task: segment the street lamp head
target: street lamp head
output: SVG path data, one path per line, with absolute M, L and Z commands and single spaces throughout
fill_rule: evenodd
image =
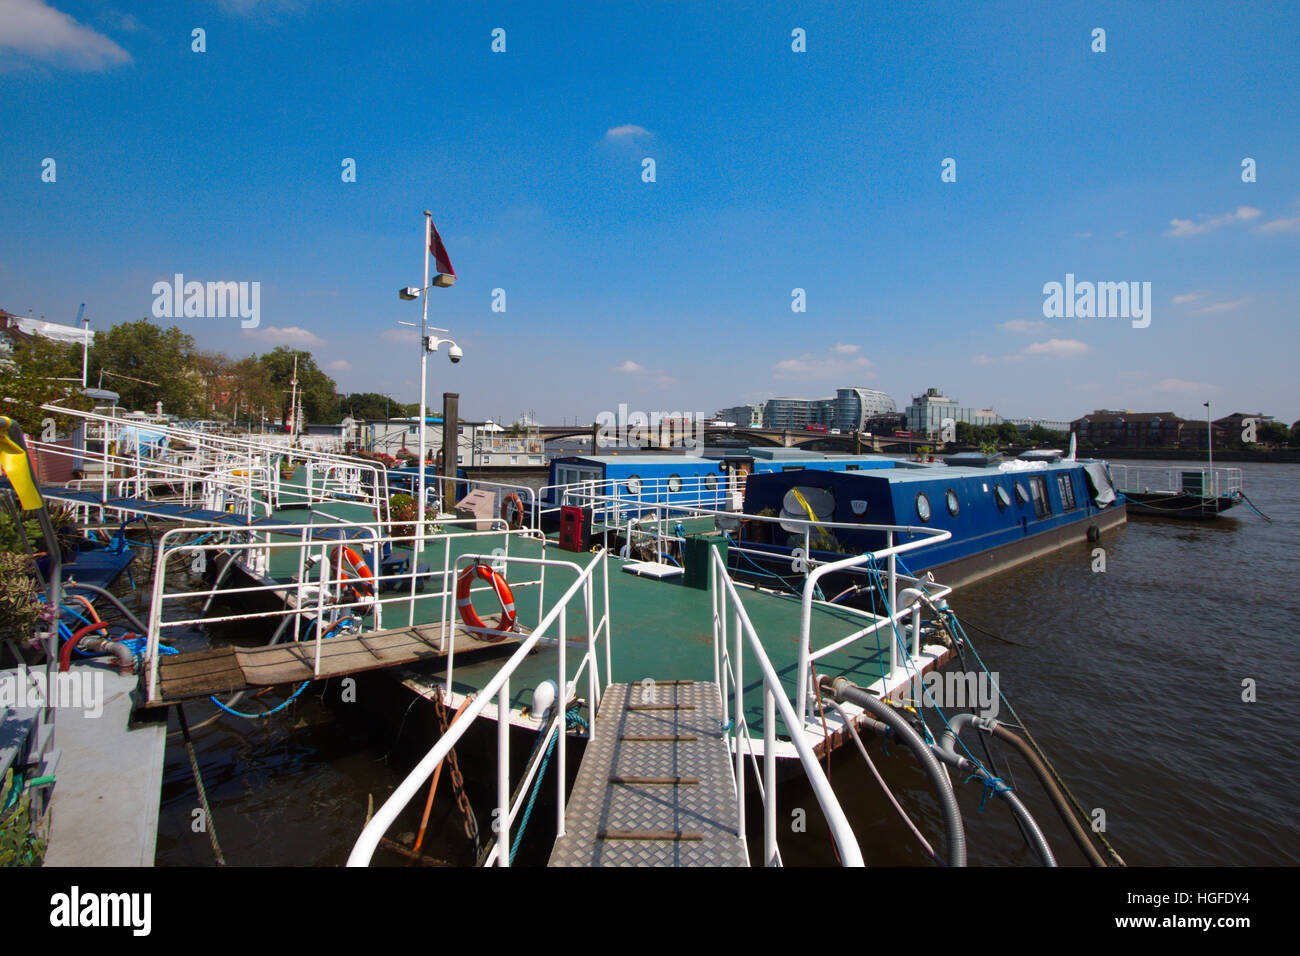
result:
M 407 301 L 418 299 L 421 291 L 418 287 L 405 287 L 399 290 L 399 295 L 400 299 Z

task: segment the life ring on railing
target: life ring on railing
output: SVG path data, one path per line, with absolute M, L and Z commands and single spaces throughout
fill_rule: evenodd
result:
M 500 516 L 510 530 L 518 530 L 523 528 L 525 511 L 522 500 L 518 494 L 510 493 L 503 498 L 500 512 Z M 514 517 L 510 517 L 513 511 Z
M 491 643 L 499 642 L 516 629 L 517 617 L 513 594 L 504 577 L 488 565 L 478 564 L 464 568 L 459 577 L 456 595 L 460 616 L 466 626 L 479 631 L 474 634 L 476 638 Z M 475 576 L 491 582 L 502 606 L 502 613 L 493 632 L 478 615 L 472 604 L 471 589 Z
M 373 574 L 361 555 L 349 547 L 339 545 L 330 550 L 330 560 L 331 568 L 342 567 L 344 579 L 340 581 L 340 598 L 345 587 L 352 592 L 353 601 L 366 601 L 374 597 Z M 358 609 L 358 613 L 364 613 L 364 609 Z

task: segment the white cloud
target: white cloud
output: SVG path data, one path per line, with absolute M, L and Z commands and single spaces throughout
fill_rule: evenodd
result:
M 308 330 L 293 326 L 287 327 L 265 326 L 255 329 L 245 329 L 243 334 L 259 341 L 271 344 L 275 344 L 320 346 L 326 344 L 326 340 L 322 339 Z
M 1199 235 L 1220 227 L 1234 223 L 1252 220 L 1261 215 L 1262 211 L 1256 208 L 1247 206 L 1240 206 L 1234 211 L 1206 220 L 1203 216 L 1201 222 L 1195 222 L 1189 219 L 1170 219 L 1171 230 L 1165 233 L 1166 236 L 1181 238 Z
M 0 0 L 0 49 L 14 51 L 24 59 L 83 70 L 94 71 L 132 62 L 131 56 L 111 39 L 79 23 L 75 19 L 39 0 Z
M 1263 233 L 1296 232 L 1300 232 L 1300 217 L 1287 219 L 1278 219 L 1258 226 L 1256 231 Z
M 380 338 L 392 342 L 406 344 L 417 344 L 419 341 L 419 335 L 418 331 L 412 328 L 393 329 L 389 328 L 380 333 Z
M 1181 393 L 1186 392 L 1196 393 L 1215 392 L 1221 391 L 1221 387 L 1216 385 L 1188 381 L 1175 378 L 1167 378 L 1150 387 L 1152 391 Z
M 1238 299 L 1207 306 L 1194 310 L 1194 314 L 1215 313 L 1234 311 L 1243 307 L 1253 300 L 1248 297 L 1246 298 Z
M 645 128 L 634 124 L 625 124 L 608 129 L 604 138 L 611 140 L 624 138 L 634 136 L 645 136 L 652 135 Z
M 831 351 L 840 354 L 854 354 L 860 352 L 861 346 L 853 344 L 838 343 L 832 347 Z
M 1203 297 L 1203 293 L 1199 292 L 1192 292 L 1183 294 L 1175 295 L 1172 300 L 1173 304 L 1179 305 L 1198 300 Z
M 1080 340 L 1054 338 L 1046 341 L 1034 343 L 1023 349 L 1023 355 L 1044 355 L 1058 357 L 1071 357 L 1086 354 L 1091 351 L 1090 346 Z
M 860 347 L 837 345 L 828 349 L 830 356 L 818 356 L 808 352 L 799 357 L 781 360 L 772 366 L 773 373 L 777 378 L 821 381 L 836 379 L 846 380 L 854 375 L 859 377 L 873 365 L 865 356 L 855 354 Z
M 628 360 L 613 369 L 619 372 L 630 374 L 643 374 L 646 370 L 644 367 L 633 361 Z
M 1032 334 L 1049 331 L 1051 327 L 1049 323 L 1038 320 L 1015 319 L 1002 323 L 998 327 L 1002 330 L 1015 333 Z
M 328 363 L 325 367 L 327 370 L 332 371 L 344 372 L 349 371 L 352 369 L 350 362 L 341 359 Z

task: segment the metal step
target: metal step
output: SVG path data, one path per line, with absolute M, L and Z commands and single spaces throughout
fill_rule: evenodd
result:
M 668 681 L 659 683 L 613 684 L 604 695 L 566 810 L 566 832 L 554 845 L 549 866 L 748 866 L 744 837 L 738 834 L 738 805 L 730 764 L 730 753 L 721 718 L 721 699 L 715 683 Z

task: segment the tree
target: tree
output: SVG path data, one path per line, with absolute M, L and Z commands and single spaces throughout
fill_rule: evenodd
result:
M 303 408 L 305 421 L 321 423 L 337 423 L 341 417 L 335 391 L 335 382 L 316 365 L 311 353 L 280 346 L 260 357 L 260 362 L 268 372 L 270 381 L 277 396 L 274 405 L 280 409 L 281 425 L 289 424 L 294 361 L 296 356 L 299 400 Z
M 418 404 L 410 405 L 396 402 L 382 394 L 369 392 L 347 394 L 340 402 L 340 412 L 357 420 L 375 420 L 407 417 L 418 415 Z
M 1008 422 L 1002 422 L 996 428 L 997 439 L 1005 444 L 1014 445 L 1020 441 L 1020 432 L 1015 424 Z
M 39 437 L 44 431 L 42 424 L 46 418 L 53 418 L 59 428 L 67 428 L 71 419 L 41 410 L 41 404 L 54 403 L 81 410 L 89 410 L 93 403 L 80 394 L 81 366 L 81 348 L 74 344 L 61 343 L 38 336 L 15 336 L 10 363 L 0 362 L 0 414 L 17 421 L 26 434 Z
M 1286 444 L 1291 434 L 1283 423 L 1271 421 L 1261 423 L 1258 428 L 1258 441 L 1264 444 L 1278 446 Z
M 956 443 L 963 446 L 977 444 L 977 441 L 974 426 L 967 422 L 957 422 L 955 428 L 955 439 Z
M 103 375 L 103 386 L 119 393 L 119 405 L 130 410 L 152 411 L 160 401 L 164 411 L 184 417 L 202 414 L 204 386 L 198 363 L 199 355 L 193 338 L 174 325 L 164 330 L 145 318 L 135 322 L 122 323 L 97 334 L 89 357 L 90 381 L 94 383 Z

